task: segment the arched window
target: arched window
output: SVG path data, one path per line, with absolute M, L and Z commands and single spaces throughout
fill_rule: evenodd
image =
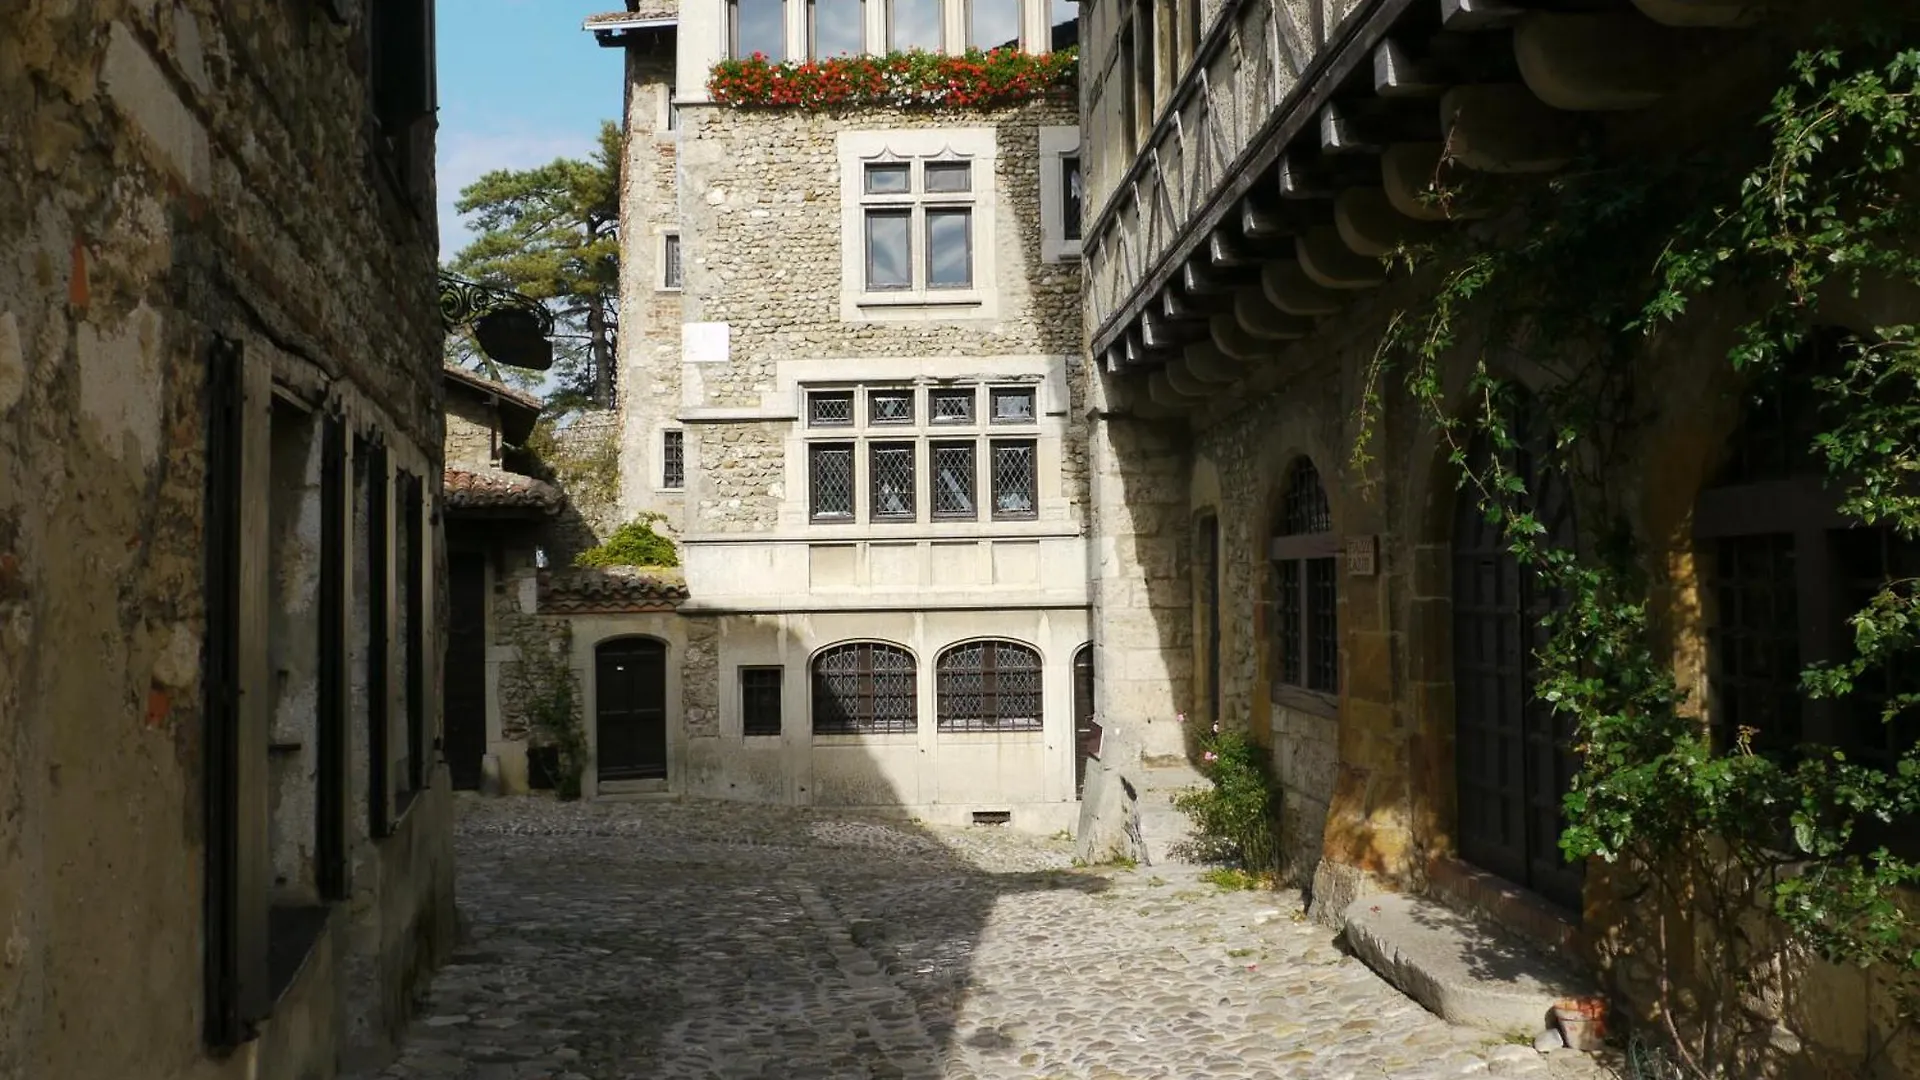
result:
M 812 665 L 814 734 L 882 734 L 914 732 L 917 725 L 917 669 L 913 655 L 903 648 L 890 644 L 861 642 L 832 647 L 817 654 Z
M 1330 695 L 1338 690 L 1337 578 L 1338 538 L 1332 534 L 1329 503 L 1313 463 L 1303 456 L 1290 467 L 1284 491 L 1279 522 L 1268 553 L 1274 564 L 1274 625 L 1275 669 L 1279 682 Z
M 1036 650 L 1010 641 L 978 641 L 954 646 L 940 655 L 936 664 L 939 729 L 958 732 L 1034 731 L 1042 728 L 1041 659 Z

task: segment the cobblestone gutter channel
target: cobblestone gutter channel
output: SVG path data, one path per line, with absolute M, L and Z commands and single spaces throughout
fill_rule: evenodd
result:
M 1069 845 L 991 829 L 963 831 L 735 804 L 560 804 L 543 800 L 467 801 L 461 806 L 459 896 L 470 939 L 441 974 L 399 1060 L 379 1075 L 384 1080 L 638 1080 L 642 1078 L 1077 1078 L 1414 1078 L 1488 1075 L 1580 1080 L 1611 1075 L 1592 1059 L 1565 1051 L 1550 1056 L 1441 1023 L 1340 951 L 1326 929 L 1294 919 L 1297 896 L 1221 892 L 1181 868 L 1086 871 L 1071 868 Z

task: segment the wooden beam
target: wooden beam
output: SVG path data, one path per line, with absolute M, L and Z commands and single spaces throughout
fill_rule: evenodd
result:
M 1212 395 L 1216 390 L 1216 385 L 1200 379 L 1187 369 L 1184 358 L 1177 358 L 1168 362 L 1163 369 L 1169 385 L 1176 392 L 1189 398 L 1204 399 Z
M 1233 316 L 1222 314 L 1214 317 L 1209 326 L 1210 334 L 1215 345 L 1227 356 L 1243 362 L 1256 362 L 1270 357 L 1276 349 L 1276 340 L 1258 338 L 1242 329 Z
M 1665 28 L 1634 12 L 1566 13 L 1540 11 L 1521 19 L 1514 32 L 1514 52 L 1523 80 L 1538 98 L 1553 108 L 1574 111 L 1622 111 L 1648 108 L 1673 91 L 1679 75 L 1705 56 L 1698 33 Z
M 1373 80 L 1375 93 L 1385 98 L 1432 97 L 1443 93 L 1448 85 L 1437 65 L 1425 57 L 1418 57 L 1404 41 L 1388 37 L 1376 46 L 1373 55 Z
M 1550 108 L 1522 84 L 1456 87 L 1441 98 L 1441 121 L 1454 157 L 1463 165 L 1477 171 L 1503 174 L 1552 172 L 1564 167 L 1576 154 L 1579 140 L 1570 115 Z
M 1190 259 L 1183 265 L 1181 273 L 1181 282 L 1187 293 L 1201 296 L 1223 294 L 1231 290 L 1232 284 L 1227 275 L 1214 269 L 1209 265 L 1197 258 Z
M 1753 26 L 1766 16 L 1769 4 L 1763 0 L 1632 0 L 1633 6 L 1653 21 L 1669 27 L 1734 29 Z
M 1227 383 L 1238 381 L 1245 373 L 1245 365 L 1222 351 L 1209 339 L 1187 346 L 1182 355 L 1189 371 L 1197 377 L 1208 382 Z
M 1276 163 L 1279 195 L 1284 199 L 1298 200 L 1331 198 L 1334 193 L 1332 186 L 1322 171 L 1312 168 L 1299 155 L 1284 152 Z
M 1331 289 L 1361 289 L 1374 287 L 1386 282 L 1386 270 L 1379 260 L 1358 255 L 1348 248 L 1335 227 L 1325 226 L 1313 228 L 1295 242 L 1299 264 L 1308 277 L 1321 286 Z
M 1258 261 L 1243 247 L 1236 238 L 1224 229 L 1216 229 L 1208 236 L 1207 257 L 1211 265 L 1217 268 L 1229 268 L 1253 265 Z
M 1453 31 L 1475 31 L 1501 29 L 1510 26 L 1526 13 L 1527 9 L 1507 0 L 1441 0 L 1441 19 L 1443 28 Z
M 1390 201 L 1385 190 L 1378 188 L 1353 188 L 1342 192 L 1335 201 L 1335 226 L 1346 246 L 1356 254 L 1376 259 L 1386 256 L 1405 243 L 1418 243 L 1432 238 L 1444 226 L 1435 222 L 1413 218 L 1399 212 Z
M 1296 231 L 1285 217 L 1263 204 L 1253 195 L 1242 200 L 1239 210 L 1239 223 L 1243 236 L 1253 240 L 1263 240 L 1276 239 L 1292 235 Z
M 1262 290 L 1249 288 L 1240 291 L 1234 296 L 1233 312 L 1235 320 L 1241 328 L 1254 337 L 1269 340 L 1298 340 L 1309 335 L 1314 327 L 1313 319 L 1286 313 L 1267 300 Z
M 1171 383 L 1165 369 L 1159 369 L 1149 374 L 1147 381 L 1148 398 L 1156 404 L 1180 414 L 1187 413 L 1201 403 L 1202 398 L 1189 396 L 1178 391 Z
M 1310 278 L 1295 258 L 1268 263 L 1262 270 L 1262 290 L 1267 299 L 1278 309 L 1291 315 L 1307 317 L 1333 314 L 1345 306 L 1346 300 L 1342 293 L 1327 288 Z

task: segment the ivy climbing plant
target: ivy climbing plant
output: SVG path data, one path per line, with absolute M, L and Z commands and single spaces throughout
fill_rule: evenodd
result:
M 1756 902 L 1769 906 L 1794 945 L 1835 962 L 1887 966 L 1911 1022 L 1920 967 L 1920 928 L 1908 888 L 1920 882 L 1920 863 L 1862 839 L 1896 827 L 1920 831 L 1920 747 L 1908 747 L 1893 762 L 1857 762 L 1838 746 L 1803 746 L 1788 755 L 1760 752 L 1749 730 L 1716 739 L 1686 700 L 1655 622 L 1654 582 L 1614 477 L 1651 412 L 1643 400 L 1649 344 L 1708 296 L 1748 313 L 1725 360 L 1746 381 L 1779 373 L 1836 299 L 1886 285 L 1920 287 L 1920 172 L 1920 50 L 1902 47 L 1912 28 L 1880 22 L 1837 28 L 1790 60 L 1758 127 L 1696 156 L 1656 165 L 1589 163 L 1510 198 L 1508 212 L 1395 256 L 1427 285 L 1420 303 L 1394 316 L 1368 369 L 1352 465 L 1371 476 L 1378 429 L 1395 377 L 1510 550 L 1560 601 L 1539 654 L 1536 693 L 1573 719 L 1583 766 L 1566 799 L 1565 856 L 1641 866 L 1666 903 L 1685 908 L 1702 869 L 1729 883 L 1727 916 L 1737 919 Z M 1862 329 L 1844 343 L 1842 367 L 1816 380 L 1821 428 L 1811 449 L 1841 493 L 1840 511 L 1861 526 L 1889 528 L 1904 542 L 1920 538 L 1920 328 L 1894 325 Z M 1853 655 L 1805 670 L 1800 691 L 1811 699 L 1847 699 L 1873 674 L 1920 664 L 1920 582 L 1893 579 L 1852 617 Z M 1584 533 L 1578 550 L 1552 546 L 1515 462 L 1524 450 L 1574 480 Z M 1528 407 L 1532 427 L 1546 419 L 1546 437 L 1521 447 L 1512 384 L 1499 376 L 1497 358 L 1519 352 L 1544 361 L 1552 383 Z M 1668 1018 L 1676 1053 L 1695 1074 L 1713 1075 L 1733 1060 L 1730 1008 L 1685 1039 Z M 1731 1000 L 1757 955 L 1732 948 L 1723 954 Z M 1472 365 L 1465 412 L 1458 411 L 1444 372 L 1460 360 Z M 1441 182 L 1441 205 L 1487 204 L 1487 192 Z M 1881 719 L 1889 724 L 1920 707 L 1920 694 L 1888 694 Z

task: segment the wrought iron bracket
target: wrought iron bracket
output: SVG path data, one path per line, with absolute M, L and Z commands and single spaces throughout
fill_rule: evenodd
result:
M 517 292 L 479 283 L 442 271 L 439 276 L 440 306 L 444 326 L 449 333 L 470 327 L 482 350 L 495 361 L 518 367 L 544 371 L 553 364 L 551 337 L 555 330 L 555 318 L 547 306 Z
M 469 326 L 493 311 L 505 308 L 516 308 L 526 311 L 535 318 L 541 337 L 551 336 L 555 327 L 553 315 L 544 305 L 517 292 L 472 281 L 441 270 L 439 275 L 440 305 L 444 324 L 450 332 L 464 326 Z

